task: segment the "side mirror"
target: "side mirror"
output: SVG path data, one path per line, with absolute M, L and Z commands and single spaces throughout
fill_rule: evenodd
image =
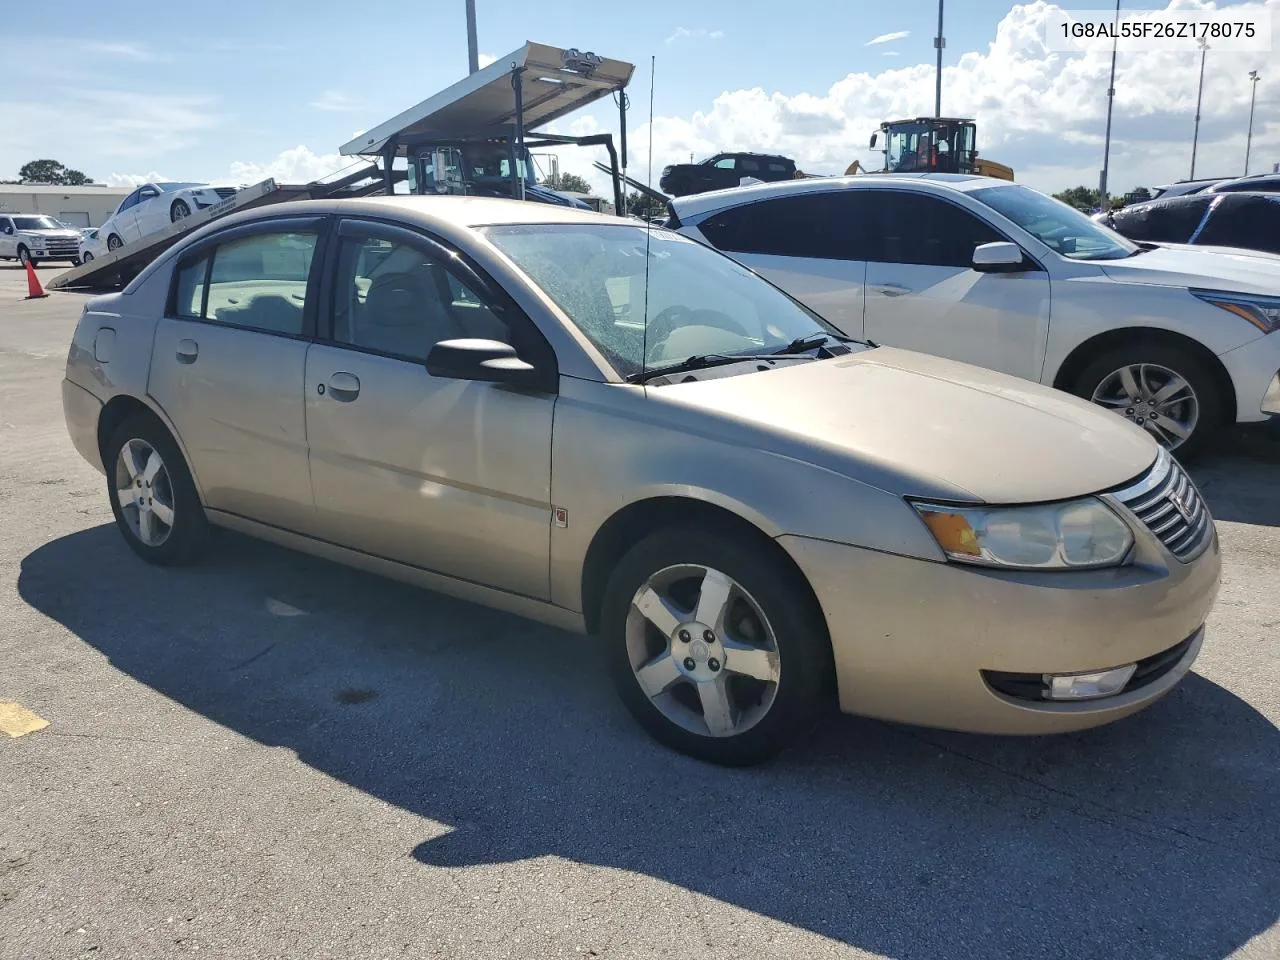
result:
M 878 133 L 873 133 L 870 138 L 869 149 L 874 150 L 876 146 L 878 138 Z
M 1021 249 L 1017 244 L 1009 242 L 991 242 L 975 247 L 972 263 L 973 269 L 980 272 L 1016 272 L 1028 269 Z
M 431 376 L 454 379 L 497 383 L 536 389 L 546 389 L 545 378 L 537 368 L 520 358 L 512 345 L 499 341 L 480 339 L 458 339 L 438 342 L 427 355 L 426 368 Z

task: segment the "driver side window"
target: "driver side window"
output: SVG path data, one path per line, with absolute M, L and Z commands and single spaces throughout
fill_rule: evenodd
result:
M 731 170 L 735 168 L 736 160 L 734 157 L 726 157 L 718 160 L 712 165 L 715 167 L 721 169 L 727 169 Z
M 345 237 L 340 242 L 333 292 L 333 338 L 337 343 L 423 363 L 434 344 L 445 340 L 475 338 L 512 342 L 510 330 L 480 294 L 454 274 L 429 247 L 377 236 Z

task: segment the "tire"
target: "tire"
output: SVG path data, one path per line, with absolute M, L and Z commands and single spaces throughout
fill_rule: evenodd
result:
M 114 233 L 108 236 L 107 245 L 109 251 L 114 251 L 123 246 L 123 241 L 119 236 Z
M 625 706 L 649 734 L 668 747 L 701 760 L 725 766 L 744 766 L 764 762 L 809 734 L 833 702 L 834 670 L 826 624 L 804 580 L 791 568 L 762 552 L 758 544 L 742 536 L 703 531 L 666 529 L 650 535 L 627 551 L 610 577 L 603 600 L 601 623 L 611 677 Z M 705 571 L 727 578 L 735 586 L 726 606 L 732 634 L 713 623 L 709 634 L 694 620 Z M 704 702 L 726 705 L 727 725 L 715 736 Z M 666 690 L 652 699 L 641 686 L 637 664 L 657 688 Z M 666 597 L 666 605 L 655 607 L 644 601 L 645 591 Z M 661 630 L 632 601 L 654 612 L 666 624 Z
M 72 263 L 73 267 L 79 267 L 82 263 L 81 259 L 78 257 L 72 259 L 71 263 Z
M 106 467 L 108 496 L 117 525 L 129 546 L 146 562 L 161 566 L 179 566 L 196 560 L 207 546 L 210 536 L 209 524 L 185 461 L 169 432 L 155 417 L 140 413 L 129 416 L 116 428 L 107 444 L 104 461 Z M 145 498 L 149 508 L 140 507 L 137 502 L 121 505 L 120 489 L 132 492 L 140 499 Z M 148 451 L 159 455 L 161 468 L 148 480 L 143 468 L 151 465 Z M 121 454 L 127 448 L 131 452 L 136 470 L 130 470 Z M 168 520 L 156 504 L 169 508 Z M 149 538 L 142 532 L 145 523 L 153 534 Z M 149 522 L 141 519 L 146 512 L 152 513 Z M 136 475 L 132 487 L 127 481 Z
M 1145 429 L 1159 442 L 1182 460 L 1190 459 L 1203 452 L 1222 432 L 1227 423 L 1227 403 L 1217 379 L 1201 359 L 1177 344 L 1158 341 L 1147 341 L 1124 345 L 1106 351 L 1087 364 L 1076 380 L 1071 392 L 1115 412 Z M 1173 374 L 1185 383 L 1194 407 L 1193 419 L 1189 415 L 1191 409 L 1182 398 L 1188 392 L 1178 391 L 1167 408 L 1158 406 L 1154 411 L 1143 405 L 1169 383 L 1168 374 Z M 1139 386 L 1139 402 L 1126 405 L 1126 389 L 1118 377 L 1123 368 L 1132 368 L 1134 382 Z M 1170 428 L 1179 422 L 1187 436 L 1182 438 Z M 1152 411 L 1158 415 L 1154 421 L 1148 416 Z
M 180 199 L 175 201 L 171 206 L 171 222 L 176 222 L 191 215 L 191 211 L 187 203 Z
M 36 261 L 32 260 L 30 256 L 29 249 L 24 245 L 20 244 L 17 248 L 17 259 L 20 265 L 24 266 L 29 262 L 34 268 Z
M 86 263 L 93 261 L 94 255 L 90 252 L 86 252 L 83 257 L 83 262 Z

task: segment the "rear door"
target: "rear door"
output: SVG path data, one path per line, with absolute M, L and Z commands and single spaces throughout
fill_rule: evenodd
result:
M 126 197 L 109 220 L 107 234 L 108 238 L 113 233 L 125 243 L 135 242 L 139 237 L 137 225 L 137 208 L 142 188 L 138 188 Z
M 718 212 L 697 225 L 706 242 L 744 264 L 809 307 L 849 336 L 863 337 L 864 286 L 868 254 L 873 245 L 874 213 L 870 190 L 846 189 L 833 191 L 813 191 L 749 203 Z
M 318 249 L 325 221 L 317 216 L 267 220 L 223 232 L 185 255 L 178 264 L 166 314 L 157 326 L 150 369 L 149 393 L 173 421 L 210 508 L 291 530 L 309 532 L 313 524 L 313 509 L 308 469 L 303 387 L 307 352 L 315 326 Z
M 7 258 L 17 258 L 17 245 L 15 235 L 15 228 L 11 218 L 0 216 L 0 257 Z
M 167 205 L 160 191 L 155 186 L 147 185 L 139 189 L 137 203 L 134 208 L 134 228 L 138 238 L 148 236 L 168 226 L 169 220 Z
M 972 269 L 973 250 L 983 243 L 1009 240 L 958 203 L 925 193 L 901 190 L 874 190 L 877 249 L 865 272 L 865 337 L 877 342 L 947 357 L 1034 380 L 1040 379 L 1050 319 L 1050 281 L 1044 270 L 1010 273 L 982 273 Z

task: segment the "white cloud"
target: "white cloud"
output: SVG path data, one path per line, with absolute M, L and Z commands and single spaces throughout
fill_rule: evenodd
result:
M 496 56 L 484 53 L 478 53 L 477 57 L 477 61 L 479 68 L 483 69 L 496 61 Z
M 87 53 L 128 60 L 143 62 L 152 60 L 153 56 L 147 48 L 140 44 L 124 42 L 86 41 L 81 46 Z
M 363 109 L 363 102 L 342 91 L 329 89 L 325 91 L 315 100 L 310 103 L 311 107 L 324 111 L 333 112 L 348 112 Z
M 316 154 L 304 144 L 284 151 L 265 163 L 250 161 L 236 161 L 231 164 L 229 175 L 216 181 L 237 184 L 249 184 L 272 178 L 281 183 L 301 184 L 326 177 L 340 170 L 360 164 L 369 164 L 367 159 L 343 156 L 336 153 Z
M 894 57 L 901 56 L 901 53 L 898 51 L 885 51 L 881 53 L 881 57 Z
M 943 76 L 942 113 L 976 118 L 980 153 L 1013 167 L 1018 181 L 1049 192 L 1080 184 L 1096 186 L 1102 160 L 1110 50 L 1070 55 L 1045 50 L 1046 21 L 1053 6 L 1038 0 L 1011 8 L 984 49 L 949 53 Z M 924 60 L 884 66 L 880 71 L 851 73 L 818 92 L 769 92 L 761 88 L 729 90 L 690 116 L 656 116 L 653 123 L 653 183 L 664 165 L 724 150 L 747 149 L 781 153 L 795 158 L 806 173 L 841 174 L 853 159 L 878 168 L 882 156 L 867 149 L 869 135 L 881 121 L 932 112 L 936 66 Z M 1122 53 L 1118 61 L 1109 186 L 1114 193 L 1188 177 L 1199 65 L 1198 55 L 1168 51 Z M 1250 89 L 1247 71 L 1260 70 L 1250 171 L 1269 171 L 1280 156 L 1280 0 L 1266 0 L 1276 37 L 1271 53 L 1208 52 L 1196 171 L 1197 176 L 1242 174 Z M 630 174 L 644 183 L 650 125 L 637 124 L 629 130 Z M 582 150 L 562 151 L 562 169 L 587 176 L 600 193 L 608 180 L 591 170 Z M 1199 0 L 1171 0 L 1173 8 L 1211 8 Z M 1230 8 L 1244 17 L 1264 4 L 1255 2 Z
M 904 30 L 879 35 L 870 40 L 865 44 L 868 46 L 882 44 L 906 38 L 910 35 L 910 31 Z
M 708 30 L 704 28 L 693 28 L 679 27 L 665 39 L 665 44 L 671 44 L 683 40 L 696 40 L 703 39 L 717 41 L 724 38 L 724 32 L 720 30 Z
M 122 187 L 131 189 L 144 183 L 153 182 L 160 182 L 172 179 L 154 170 L 144 174 L 128 174 L 112 173 L 104 177 L 100 181 L 112 187 Z

